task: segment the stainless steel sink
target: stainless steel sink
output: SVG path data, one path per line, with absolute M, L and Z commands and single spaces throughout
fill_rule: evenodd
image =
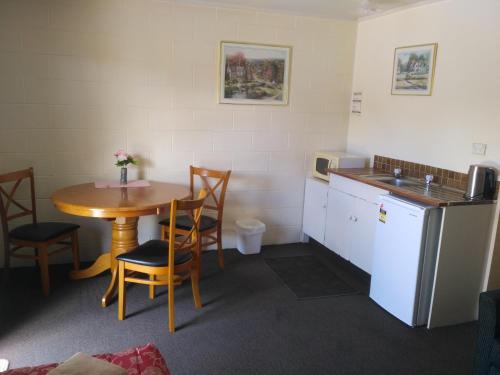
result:
M 400 187 L 415 186 L 422 185 L 422 182 L 421 182 L 414 180 L 402 178 L 396 178 L 392 177 L 394 178 L 379 180 L 382 182 L 393 186 Z
M 373 174 L 361 175 L 359 176 L 368 179 L 366 180 L 380 181 L 381 183 L 397 187 L 400 187 L 417 194 L 442 200 L 450 202 L 463 202 L 464 191 L 456 188 L 444 185 L 440 185 L 434 182 L 427 186 L 424 180 L 411 177 L 407 177 L 405 176 L 398 178 L 388 173 L 382 173 L 378 174 Z
M 371 174 L 369 175 L 360 175 L 360 177 L 370 179 L 383 181 L 381 180 L 387 180 L 394 179 L 394 176 L 387 174 Z
M 415 186 L 422 185 L 422 182 L 417 180 L 403 177 L 401 178 L 397 178 L 391 175 L 387 174 L 375 174 L 371 175 L 366 175 L 360 176 L 365 178 L 382 182 L 393 186 L 400 187 Z

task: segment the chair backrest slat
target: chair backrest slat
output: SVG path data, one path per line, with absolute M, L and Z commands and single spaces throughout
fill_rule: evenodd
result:
M 200 240 L 199 233 L 199 227 L 203 205 L 205 199 L 207 195 L 206 190 L 202 188 L 199 193 L 197 199 L 193 200 L 172 200 L 171 204 L 170 217 L 169 249 L 169 264 L 174 264 L 174 253 L 177 251 L 186 251 L 196 249 Z M 179 211 L 183 211 L 191 221 L 192 225 L 188 233 L 179 238 L 175 232 L 176 221 Z
M 207 209 L 217 210 L 218 208 L 217 206 L 207 205 L 205 205 L 204 208 Z
M 3 193 L 6 199 L 5 210 L 7 213 L 11 203 L 23 209 L 23 207 L 20 207 L 20 204 L 13 200 L 13 198 L 17 190 L 23 179 L 18 179 L 15 183 L 13 187 L 11 188 L 10 192 L 6 192 L 0 185 L 0 192 Z
M 34 184 L 34 179 L 33 168 L 28 168 L 28 169 L 7 173 L 0 176 L 0 184 L 15 183 L 9 190 L 1 186 L 0 187 L 0 218 L 2 222 L 2 227 L 4 239 L 8 240 L 9 227 L 8 222 L 15 219 L 26 216 L 32 216 L 32 222 L 36 223 L 37 220 L 36 215 L 36 208 Z M 26 179 L 28 179 L 30 184 L 30 192 L 31 208 L 29 208 L 15 199 L 15 195 L 20 185 Z M 9 215 L 9 209 L 15 206 L 21 211 Z
M 0 175 L 0 184 L 6 183 L 7 182 L 11 182 L 15 181 L 29 177 L 32 172 L 33 172 L 33 168 L 29 168 L 27 169 L 11 172 L 10 172 Z
M 22 212 L 11 215 L 6 217 L 7 221 L 8 221 L 22 217 L 27 216 L 33 215 L 31 210 L 27 210 L 26 212 Z
M 207 191 L 207 201 L 210 197 L 214 204 L 205 204 L 203 209 L 208 209 L 217 212 L 217 220 L 222 220 L 223 211 L 225 196 L 231 172 L 230 170 L 226 171 L 220 171 L 190 166 L 190 184 L 191 196 L 194 197 L 195 181 L 195 177 L 197 177 L 201 180 L 202 186 Z

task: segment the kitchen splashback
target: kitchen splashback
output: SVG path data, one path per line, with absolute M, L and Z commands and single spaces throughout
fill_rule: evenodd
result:
M 467 186 L 468 175 L 466 174 L 444 169 L 422 164 L 376 155 L 374 157 L 374 168 L 377 169 L 392 173 L 395 168 L 401 168 L 403 176 L 406 176 L 420 178 L 424 178 L 426 174 L 434 174 L 434 182 L 463 190 L 465 190 Z

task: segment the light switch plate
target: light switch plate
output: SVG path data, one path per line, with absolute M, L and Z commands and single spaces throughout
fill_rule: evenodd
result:
M 472 153 L 478 155 L 485 155 L 486 153 L 487 144 L 479 143 L 473 143 L 472 146 Z

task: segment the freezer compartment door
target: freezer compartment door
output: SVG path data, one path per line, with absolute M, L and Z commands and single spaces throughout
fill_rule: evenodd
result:
M 390 313 L 410 326 L 416 326 L 423 246 L 422 240 L 423 232 L 426 222 L 427 212 L 424 208 L 411 205 L 388 196 L 382 196 L 379 218 L 376 229 L 370 295 L 373 300 Z

